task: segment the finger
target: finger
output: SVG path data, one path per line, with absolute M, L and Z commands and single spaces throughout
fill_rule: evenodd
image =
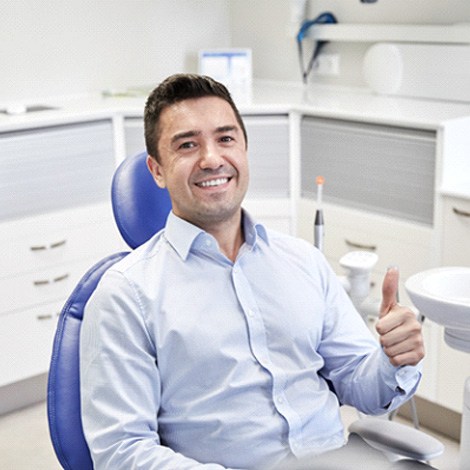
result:
M 391 363 L 396 366 L 403 365 L 415 365 L 423 358 L 425 353 L 424 348 L 424 343 L 421 334 L 416 334 L 411 336 L 404 341 L 390 346 L 384 346 L 383 350 L 389 358 Z
M 380 311 L 380 319 L 384 316 L 397 304 L 397 300 L 399 280 L 399 273 L 398 268 L 394 267 L 390 267 L 385 275 L 384 280 L 382 286 L 382 301 Z

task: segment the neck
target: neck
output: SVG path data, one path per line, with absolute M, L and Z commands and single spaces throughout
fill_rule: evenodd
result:
M 205 230 L 213 236 L 217 241 L 221 252 L 229 259 L 233 262 L 235 261 L 240 248 L 244 242 L 244 235 L 242 225 L 241 211 L 238 216 L 224 224 L 219 224 L 213 227 L 206 227 Z

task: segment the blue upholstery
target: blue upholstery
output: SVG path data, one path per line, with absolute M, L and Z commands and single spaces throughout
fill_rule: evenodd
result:
M 135 156 L 126 158 L 120 165 L 113 178 L 112 193 L 113 210 L 117 225 L 124 240 L 133 249 L 142 244 L 164 226 L 167 216 L 171 209 L 171 202 L 168 191 L 157 186 L 146 165 L 147 154 L 143 153 Z
M 50 435 L 55 452 L 63 468 L 69 470 L 93 470 L 92 460 L 83 433 L 80 408 L 79 361 L 79 336 L 85 306 L 103 274 L 112 265 L 128 254 L 121 252 L 107 257 L 96 264 L 83 276 L 64 306 L 60 316 L 55 336 L 48 380 L 47 406 Z M 115 173 L 111 192 L 114 214 L 119 230 L 131 248 L 136 248 L 164 226 L 171 207 L 169 196 L 166 190 L 162 190 L 157 187 L 146 166 L 146 154 L 142 153 L 124 160 Z
M 48 381 L 48 390 L 47 399 L 49 428 L 54 449 L 59 460 L 64 469 L 71 470 L 84 470 L 93 469 L 91 458 L 83 433 L 80 408 L 79 361 L 79 335 L 85 305 L 104 272 L 112 265 L 128 254 L 124 252 L 109 256 L 92 267 L 83 277 L 72 293 L 61 312 L 55 337 Z

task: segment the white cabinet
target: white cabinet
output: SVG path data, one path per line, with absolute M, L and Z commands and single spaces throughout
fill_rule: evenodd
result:
M 442 241 L 441 245 L 442 255 L 442 264 L 448 266 L 470 266 L 470 199 L 448 196 L 444 196 L 442 211 Z M 443 328 L 440 326 L 439 357 L 438 375 L 439 377 L 437 393 L 438 401 L 453 410 L 461 412 L 462 408 L 464 384 L 467 377 L 470 377 L 470 354 L 458 351 L 445 344 Z
M 442 245 L 442 261 L 443 265 L 452 266 L 470 266 L 470 199 L 466 199 L 455 197 L 443 197 L 443 204 Z
M 244 207 L 252 213 L 260 222 L 265 223 L 268 227 L 288 233 L 293 233 L 292 212 L 290 178 L 290 147 L 289 118 L 287 114 L 265 115 L 242 115 L 248 135 L 248 153 L 250 172 L 250 183 Z M 126 155 L 133 155 L 145 150 L 143 123 L 141 118 L 126 117 L 124 121 Z
M 2 347 L 0 358 L 0 387 L 47 372 L 57 317 L 66 299 L 83 274 L 99 259 L 120 249 L 120 238 L 114 224 L 110 203 L 110 186 L 115 167 L 112 120 L 100 120 L 88 122 L 0 133 L 0 243 L 2 247 L 0 254 L 0 343 Z

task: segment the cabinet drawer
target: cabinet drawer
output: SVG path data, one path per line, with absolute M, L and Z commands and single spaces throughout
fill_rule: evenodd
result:
M 47 304 L 54 301 L 64 301 L 66 299 L 87 269 L 91 267 L 100 257 L 96 259 L 88 259 L 83 261 L 56 266 L 45 270 L 29 273 L 7 278 L 0 280 L 0 291 L 2 294 L 0 297 L 0 321 L 2 321 L 1 313 L 15 311 L 41 304 Z
M 108 205 L 98 207 L 90 206 L 84 208 L 45 215 L 7 223 L 0 224 L 0 244 L 3 248 L 0 254 L 0 264 L 2 268 L 0 275 L 0 279 L 38 270 L 85 258 L 92 258 L 119 250 L 119 236 Z
M 470 266 L 470 200 L 449 197 L 444 199 L 443 236 L 443 264 L 447 265 Z
M 338 274 L 344 274 L 343 269 L 339 267 L 339 259 L 349 251 L 362 250 L 374 251 L 378 255 L 379 259 L 373 274 L 373 281 L 380 286 L 384 274 L 388 266 L 395 265 L 400 269 L 402 285 L 408 276 L 422 270 L 432 267 L 433 257 L 433 234 L 432 229 L 389 217 L 383 217 L 357 210 L 344 208 L 331 204 L 324 204 L 325 229 L 324 250 L 325 254 Z M 316 206 L 312 201 L 302 199 L 299 208 L 299 235 L 309 240 L 313 240 L 313 223 Z
M 51 355 L 53 339 L 55 332 L 58 316 L 62 307 L 62 302 L 56 302 L 19 312 L 14 312 L 0 316 L 1 327 L 0 332 L 0 343 L 2 347 L 2 354 L 0 354 L 0 386 L 15 382 L 23 379 L 47 372 Z

